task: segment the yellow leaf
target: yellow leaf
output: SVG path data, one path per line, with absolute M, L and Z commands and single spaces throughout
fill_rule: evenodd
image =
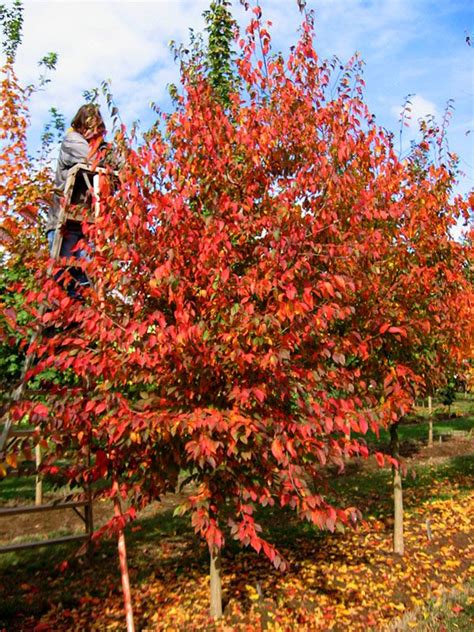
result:
M 255 587 L 251 585 L 247 584 L 245 587 L 248 593 L 248 596 L 251 601 L 258 601 L 260 597 Z
M 17 455 L 14 453 L 10 453 L 12 454 L 7 454 L 6 459 L 6 463 L 13 468 L 16 468 L 17 464 Z
M 444 566 L 447 568 L 457 568 L 460 564 L 460 560 L 449 560 L 445 562 Z

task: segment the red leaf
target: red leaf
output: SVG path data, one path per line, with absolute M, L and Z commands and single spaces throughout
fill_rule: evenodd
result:
M 382 467 L 384 466 L 385 462 L 385 458 L 383 454 L 379 452 L 375 452 L 375 457 L 379 466 Z
M 96 412 L 94 413 L 99 414 L 105 411 L 107 407 L 106 403 L 105 402 L 101 402 L 96 406 L 95 411 Z
M 332 297 L 336 296 L 335 295 L 335 292 L 333 287 L 332 284 L 327 281 L 323 281 L 320 285 L 323 290 L 324 290 L 323 294 L 326 294 Z
M 271 449 L 272 453 L 276 459 L 280 462 L 283 461 L 284 455 L 282 445 L 279 440 L 280 439 L 274 439 L 272 443 Z
M 100 468 L 107 465 L 108 461 L 106 453 L 102 450 L 100 450 L 100 449 L 96 451 L 96 466 Z
M 40 403 L 36 404 L 32 411 L 33 413 L 43 417 L 45 417 L 49 414 L 49 410 L 44 404 Z
M 389 333 L 395 334 L 399 334 L 406 337 L 407 335 L 406 330 L 402 328 L 398 327 L 390 327 L 388 330 Z
M 226 268 L 223 269 L 220 274 L 220 279 L 224 284 L 229 279 L 230 271 L 230 269 L 226 267 Z

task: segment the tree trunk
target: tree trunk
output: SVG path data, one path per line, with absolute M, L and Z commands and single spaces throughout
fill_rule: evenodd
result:
M 400 469 L 393 467 L 393 484 L 394 506 L 394 520 L 393 543 L 393 548 L 394 552 L 400 555 L 404 554 L 403 516 L 403 498 L 402 481 Z M 399 456 L 399 449 L 398 426 L 399 422 L 395 422 L 390 428 L 390 447 L 392 456 L 398 460 Z
M 122 587 L 124 601 L 124 605 L 126 617 L 126 625 L 127 632 L 135 632 L 130 586 L 125 537 L 123 529 L 120 529 L 118 536 L 118 549 L 121 575 Z M 114 499 L 114 510 L 115 516 L 120 517 L 122 514 L 120 501 L 117 495 Z
M 433 444 L 433 428 L 432 407 L 432 399 L 430 395 L 428 398 L 428 405 L 429 423 L 428 444 L 430 448 Z
M 220 550 L 216 547 L 210 548 L 210 615 L 215 619 L 222 618 L 222 593 L 221 570 L 221 555 Z

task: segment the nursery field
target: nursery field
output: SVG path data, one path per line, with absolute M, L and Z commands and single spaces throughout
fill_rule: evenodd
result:
M 284 574 L 274 569 L 265 558 L 228 542 L 223 553 L 224 618 L 215 624 L 208 617 L 208 557 L 206 548 L 200 544 L 186 518 L 173 517 L 173 510 L 181 498 L 173 495 L 150 507 L 126 530 L 135 618 L 138 630 L 455 630 L 471 630 L 474 623 L 473 561 L 474 557 L 474 482 L 473 403 L 466 400 L 456 403 L 450 414 L 440 409 L 435 415 L 434 444 L 427 447 L 428 425 L 422 413 L 400 428 L 401 446 L 406 465 L 404 481 L 405 526 L 405 557 L 391 553 L 392 504 L 389 469 L 379 469 L 374 459 L 353 463 L 334 481 L 338 503 L 353 502 L 363 511 L 364 521 L 357 530 L 330 534 L 295 520 L 294 516 L 282 510 L 268 510 L 261 518 L 290 566 Z M 41 548 L 33 551 L 4 554 L 0 559 L 0 629 L 11 631 L 28 630 L 45 631 L 124 630 L 122 597 L 115 542 L 103 540 L 89 558 L 75 557 L 75 547 Z M 80 521 L 59 511 L 0 524 L 0 540 L 4 543 L 25 538 L 56 535 L 81 529 Z M 34 494 L 22 478 L 0 482 L 1 503 L 11 504 Z M 104 501 L 95 505 L 96 525 L 110 517 L 111 508 Z M 381 448 L 386 437 L 380 436 Z

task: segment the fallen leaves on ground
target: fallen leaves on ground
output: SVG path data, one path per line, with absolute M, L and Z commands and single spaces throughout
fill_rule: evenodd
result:
M 143 539 L 130 548 L 130 567 L 137 629 L 150 631 L 215 629 L 222 631 L 267 629 L 272 631 L 297 630 L 380 630 L 388 622 L 440 595 L 447 589 L 459 588 L 473 576 L 474 545 L 473 540 L 474 508 L 473 495 L 465 492 L 470 482 L 465 479 L 432 481 L 430 491 L 431 500 L 426 500 L 428 490 L 415 487 L 406 490 L 405 537 L 406 554 L 403 558 L 391 553 L 391 520 L 371 518 L 355 532 L 331 535 L 298 535 L 283 551 L 290 562 L 290 570 L 283 574 L 272 569 L 266 560 L 247 551 L 225 551 L 223 561 L 224 617 L 215 627 L 208 615 L 208 581 L 206 555 L 190 534 Z M 49 585 L 36 585 L 32 581 L 20 587 L 28 601 L 43 599 L 40 615 L 23 618 L 16 629 L 56 632 L 122 630 L 124 625 L 120 584 L 114 556 L 110 554 L 102 566 L 96 559 L 90 568 L 83 567 L 49 578 Z

